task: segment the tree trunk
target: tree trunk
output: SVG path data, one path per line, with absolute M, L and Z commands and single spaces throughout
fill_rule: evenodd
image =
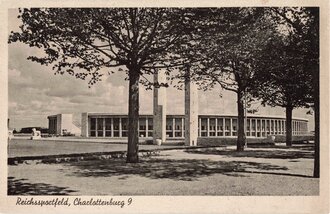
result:
M 244 125 L 245 121 L 244 114 L 244 93 L 242 90 L 238 89 L 237 96 L 237 100 L 238 118 L 238 129 L 237 134 L 238 132 L 237 145 L 237 151 L 244 151 L 244 146 L 246 142 L 246 138 L 245 134 Z
M 318 59 L 316 64 L 314 63 L 310 64 L 311 68 L 307 67 L 310 71 L 314 71 L 312 76 L 313 80 L 313 88 L 314 110 L 315 135 L 314 140 L 314 168 L 313 177 L 318 178 L 320 177 L 320 93 L 319 89 L 320 77 L 320 72 L 318 60 L 319 60 L 319 39 L 315 39 L 314 40 L 313 35 L 310 40 L 311 42 L 311 50 L 308 52 L 311 53 L 311 52 L 317 54 L 312 58 Z M 319 32 L 319 8 L 313 7 L 308 9 L 310 10 L 314 18 L 314 23 L 312 23 L 312 25 L 317 33 Z
M 318 178 L 320 177 L 320 117 L 319 112 L 320 114 L 319 105 L 319 101 L 317 97 L 317 102 L 315 98 L 314 116 L 315 124 L 315 129 L 314 146 L 315 146 L 314 151 L 314 168 L 313 177 Z
M 286 146 L 292 146 L 292 115 L 293 107 L 291 106 L 286 106 Z
M 139 72 L 135 69 L 137 68 L 131 68 L 133 69 L 129 69 L 129 104 L 128 109 L 129 107 L 128 118 L 128 143 L 127 158 L 126 162 L 131 163 L 137 163 L 138 161 L 138 145 L 139 135 L 138 131 L 139 111 Z

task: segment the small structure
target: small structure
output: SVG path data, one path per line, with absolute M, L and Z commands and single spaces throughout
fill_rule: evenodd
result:
M 48 116 L 48 124 L 49 131 L 48 129 L 49 134 L 54 135 L 66 136 L 73 135 L 80 136 L 81 132 L 81 129 L 76 126 L 73 122 L 73 118 L 72 114 L 56 114 L 58 115 L 54 115 Z
M 41 132 L 36 130 L 34 127 L 32 130 L 32 133 L 31 140 L 40 139 L 41 139 Z

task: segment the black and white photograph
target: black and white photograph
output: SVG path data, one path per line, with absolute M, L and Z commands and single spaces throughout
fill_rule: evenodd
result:
M 143 7 L 98 7 L 95 3 L 95 7 L 47 7 L 10 7 L 6 9 L 8 23 L 4 40 L 7 52 L 6 69 L 8 77 L 5 123 L 6 141 L 2 142 L 5 154 L 5 196 L 13 200 L 11 205 L 22 209 L 34 207 L 43 209 L 96 207 L 101 210 L 111 207 L 116 212 L 133 211 L 140 195 L 175 199 L 180 196 L 205 199 L 210 195 L 215 203 L 217 198 L 243 196 L 247 199 L 261 196 L 323 198 L 314 213 L 328 213 L 326 194 L 324 188 L 328 188 L 328 175 L 321 170 L 328 167 L 328 162 L 320 161 L 320 156 L 328 161 L 328 94 L 321 91 L 328 88 L 328 65 L 321 68 L 321 59 L 327 61 L 327 53 L 322 57 L 320 49 L 329 41 L 321 42 L 321 6 L 259 6 Z M 190 211 L 175 208 L 174 201 L 167 213 L 192 213 L 196 205 L 203 211 L 203 204 L 193 204 Z M 310 214 L 312 208 L 299 211 Z M 301 204 L 301 209 L 312 206 Z M 231 206 L 235 206 L 235 200 L 230 200 Z M 232 213 L 240 213 L 239 208 Z M 156 209 L 155 213 L 165 211 Z M 214 205 L 205 205 L 208 209 Z

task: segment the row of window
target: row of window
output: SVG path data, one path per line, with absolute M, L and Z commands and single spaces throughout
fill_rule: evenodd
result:
M 89 121 L 90 126 L 89 129 L 89 133 L 91 137 L 127 137 L 128 122 L 128 118 L 95 118 L 91 117 Z M 199 136 L 237 136 L 237 119 L 218 118 L 200 118 L 199 123 Z M 285 134 L 285 121 L 283 120 L 272 121 L 261 119 L 263 120 L 248 119 L 246 129 L 247 131 L 246 135 L 248 136 L 265 137 L 270 134 Z M 184 137 L 184 118 L 167 118 L 166 133 L 167 137 Z M 152 137 L 153 126 L 152 123 L 152 118 L 139 118 L 139 137 Z M 293 121 L 293 134 L 300 134 L 307 131 L 307 122 L 303 121 Z M 225 124 L 225 130 L 223 130 L 223 124 Z M 209 126 L 207 126 L 207 119 L 208 119 Z M 214 123 L 220 124 L 217 127 Z M 257 123 L 257 132 L 255 129 Z M 252 128 L 250 131 L 250 125 Z

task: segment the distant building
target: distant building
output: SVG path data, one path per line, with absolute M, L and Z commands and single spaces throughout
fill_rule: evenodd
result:
M 48 116 L 48 125 L 49 129 L 48 132 L 49 134 L 60 135 L 74 135 L 79 136 L 81 135 L 81 131 L 79 127 L 76 126 L 73 122 L 73 118 L 72 114 L 56 114 L 58 115 L 54 115 Z
M 38 131 L 39 131 L 44 134 L 47 133 L 48 133 L 48 129 L 47 128 L 37 127 L 25 127 L 21 128 L 21 129 L 19 133 L 26 134 L 31 134 L 34 128 Z

